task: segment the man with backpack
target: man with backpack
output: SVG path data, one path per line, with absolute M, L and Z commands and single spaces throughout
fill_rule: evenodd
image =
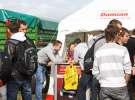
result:
M 84 69 L 83 63 L 84 57 L 88 49 L 88 44 L 85 42 L 81 42 L 81 40 L 80 39 L 76 39 L 74 42 L 75 45 L 76 43 L 76 47 L 74 49 L 74 62 L 79 64 L 81 68 L 81 76 L 79 80 L 77 93 L 78 95 L 78 100 L 86 100 L 87 96 L 86 95 L 86 90 L 90 87 L 90 83 L 91 79 L 89 75 L 85 74 Z M 80 40 L 79 42 L 77 41 Z
M 91 72 L 93 67 L 94 57 L 95 52 L 102 46 L 106 43 L 105 37 L 105 33 L 103 31 L 103 33 L 96 36 L 95 41 L 94 43 L 93 41 L 93 44 L 88 50 L 84 58 L 84 72 L 89 75 L 92 76 Z M 98 80 L 94 77 L 92 78 L 91 87 L 91 95 L 90 100 L 97 100 L 95 99 L 99 98 L 99 90 L 100 88 Z M 122 27 L 122 24 L 119 20 L 113 19 L 108 23 L 114 26 L 116 26 L 120 28 Z
M 6 47 L 6 51 L 10 58 L 11 64 L 11 66 L 8 66 L 11 68 L 11 72 L 7 82 L 7 100 L 17 100 L 17 94 L 20 89 L 22 94 L 22 99 L 25 100 L 32 100 L 31 85 L 32 74 L 33 75 L 35 73 L 37 65 L 37 54 L 36 49 L 32 42 L 27 38 L 25 34 L 27 29 L 27 25 L 25 21 L 21 20 L 15 19 L 15 21 L 10 23 L 8 26 L 9 30 L 13 33 L 9 40 L 7 40 Z
M 96 98 L 100 96 L 98 94 L 99 92 L 99 84 L 95 77 L 93 77 L 92 72 L 91 68 L 92 69 L 93 68 L 94 54 L 95 47 L 98 46 L 100 47 L 101 46 L 105 43 L 104 34 L 104 33 L 100 34 L 96 35 L 98 36 L 94 36 L 93 41 L 90 48 L 88 50 L 85 55 L 84 60 L 84 73 L 91 78 L 90 86 L 92 87 L 90 87 L 91 93 L 90 100 L 95 100 L 98 99 Z

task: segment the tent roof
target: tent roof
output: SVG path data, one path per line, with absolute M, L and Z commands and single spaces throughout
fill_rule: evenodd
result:
M 59 24 L 58 28 L 58 32 L 57 39 L 61 41 L 62 41 L 63 45 L 65 42 L 65 36 L 66 34 L 70 34 L 76 32 L 86 32 L 96 30 L 104 30 L 107 25 L 111 19 L 117 19 L 121 21 L 123 25 L 123 27 L 125 27 L 129 29 L 131 29 L 135 28 L 135 22 L 134 24 L 135 18 L 135 13 L 134 8 L 135 0 L 95 0 L 89 4 L 85 7 L 79 10 L 73 14 L 62 20 Z M 62 48 L 61 52 L 63 50 L 63 46 Z
M 5 19 L 16 18 L 21 19 L 27 22 L 28 26 L 33 28 L 37 25 L 38 21 L 38 18 L 37 17 L 25 14 L 15 12 L 3 9 L 0 9 L 0 21 L 4 22 L 7 20 Z
M 67 30 L 71 32 L 85 31 L 89 31 L 99 29 L 104 29 L 108 23 L 111 19 L 120 19 L 118 20 L 122 21 L 124 27 L 131 29 L 135 28 L 135 24 L 133 23 L 135 19 L 135 12 L 133 8 L 134 8 L 135 1 L 133 0 L 95 0 L 82 9 L 78 11 L 64 19 L 60 22 L 58 30 L 61 31 Z

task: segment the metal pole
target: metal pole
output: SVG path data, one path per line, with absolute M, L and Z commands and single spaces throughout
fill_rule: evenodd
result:
M 54 100 L 57 100 L 57 65 L 55 65 L 55 66 L 54 70 L 55 68 L 54 73 Z

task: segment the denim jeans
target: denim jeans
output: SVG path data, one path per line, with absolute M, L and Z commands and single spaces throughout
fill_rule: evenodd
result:
M 20 89 L 21 89 L 22 99 L 23 100 L 32 100 L 31 84 L 31 81 L 29 80 L 22 80 L 24 81 L 16 80 L 9 80 L 7 83 L 7 100 L 17 100 L 17 94 L 19 90 Z
M 42 92 L 43 84 L 46 79 L 45 75 L 46 71 L 46 70 L 45 66 L 41 66 L 39 63 L 38 66 L 35 77 L 36 83 L 35 92 L 35 96 L 36 100 L 42 100 Z
M 99 94 L 100 88 L 98 80 L 93 76 L 91 84 L 91 99 L 89 100 L 97 100 L 98 97 L 99 99 Z
M 81 75 L 82 75 L 79 82 L 78 87 L 78 100 L 86 100 L 86 90 L 88 86 L 91 87 L 91 82 L 92 76 L 89 74 L 82 73 Z

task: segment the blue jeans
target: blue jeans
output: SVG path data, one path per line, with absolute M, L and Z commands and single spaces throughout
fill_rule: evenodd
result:
M 42 65 L 38 64 L 38 68 L 37 69 L 35 78 L 36 82 L 35 93 L 36 100 L 42 100 L 42 92 L 43 84 L 46 79 L 45 75 L 46 71 L 46 70 L 45 66 L 40 66 Z
M 92 76 L 89 74 L 82 73 L 81 75 L 82 75 L 79 82 L 78 87 L 78 100 L 86 100 L 86 90 L 88 86 L 91 87 L 91 82 Z
M 11 80 L 7 82 L 7 100 L 17 100 L 17 94 L 20 88 L 21 90 L 22 96 L 22 100 L 32 100 L 31 84 L 31 81 L 29 80 L 22 80 L 24 81 L 16 80 Z
M 89 100 L 97 100 L 98 97 L 99 99 L 99 94 L 100 90 L 99 81 L 94 77 L 92 78 L 91 87 L 91 99 Z

